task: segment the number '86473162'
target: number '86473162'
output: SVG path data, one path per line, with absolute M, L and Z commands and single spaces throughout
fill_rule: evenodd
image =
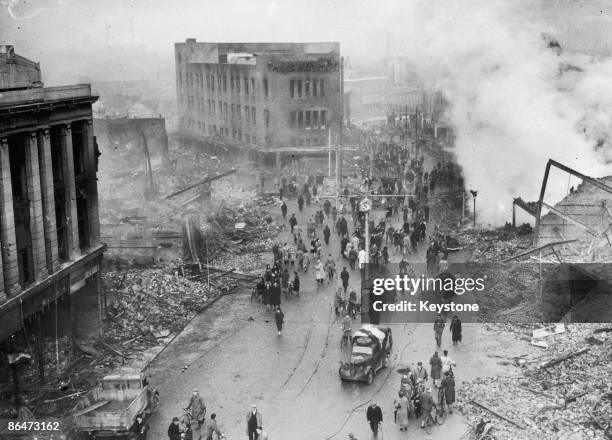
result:
M 10 431 L 59 431 L 59 422 L 55 421 L 16 421 L 14 422 L 12 421 L 7 423 L 7 429 Z

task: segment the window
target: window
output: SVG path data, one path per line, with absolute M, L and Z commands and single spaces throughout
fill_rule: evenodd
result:
M 246 134 L 246 142 L 250 144 L 251 142 L 251 138 L 249 134 Z
M 256 136 L 252 136 L 252 143 L 255 144 L 257 143 L 257 139 Z
M 302 111 L 298 112 L 298 127 L 299 129 L 303 129 L 304 127 L 304 113 L 305 112 Z
M 269 112 L 268 110 L 264 110 L 263 114 L 264 120 L 264 124 L 266 128 L 269 127 L 269 121 L 270 117 L 269 116 Z
M 313 80 L 312 83 L 312 95 L 313 97 L 317 97 L 318 93 L 318 82 L 317 80 Z
M 219 109 L 219 113 L 222 117 L 223 115 L 223 109 L 222 102 L 220 101 L 218 101 Z
M 242 131 L 240 130 L 238 130 L 238 140 L 241 141 L 242 141 Z
M 249 109 L 246 105 L 244 108 L 245 114 L 245 119 L 247 123 L 250 121 Z
M 211 90 L 214 91 L 215 89 L 215 79 L 214 75 L 211 74 Z
M 234 118 L 235 116 L 235 104 L 231 104 L 231 117 Z
M 241 105 L 237 105 L 237 116 L 240 121 L 242 117 L 241 114 Z
M 297 80 L 297 97 L 300 98 L 302 97 L 302 80 Z
M 230 79 L 230 87 L 232 92 L 233 92 L 235 87 L 234 88 L 235 83 L 234 76 L 231 76 Z
M 236 78 L 236 92 L 239 93 L 240 93 L 240 78 L 238 75 Z
M 268 96 L 268 81 L 265 77 L 263 80 L 263 84 L 264 96 L 266 99 Z
M 218 75 L 217 78 L 218 90 L 221 91 L 222 87 L 222 80 L 221 75 Z
M 312 114 L 312 127 L 315 129 L 319 128 L 319 117 L 318 119 L 319 112 L 317 111 L 313 111 Z
M 255 79 L 253 78 L 251 78 L 251 93 L 254 94 L 255 94 Z
M 292 129 L 297 127 L 297 112 L 293 111 L 291 111 L 290 114 L 290 128 L 292 128 Z
M 290 80 L 290 97 L 295 97 L 295 80 Z
M 311 127 L 311 111 L 305 111 L 305 128 L 310 129 Z
M 320 96 L 323 97 L 325 96 L 324 89 L 324 80 L 320 80 L 319 84 L 319 88 Z
M 253 107 L 251 109 L 251 121 L 254 126 L 256 123 L 256 109 L 257 108 Z
M 214 99 L 212 102 L 212 113 L 215 114 L 216 114 L 216 105 Z
M 326 127 L 326 111 L 324 110 L 323 109 L 320 113 L 320 127 L 321 129 L 325 129 Z
M 310 80 L 308 79 L 306 79 L 304 83 L 304 94 L 306 98 L 310 97 Z
M 291 144 L 294 148 L 295 147 L 297 146 L 297 139 L 295 138 L 291 138 Z
M 225 75 L 224 74 L 222 78 L 223 80 L 223 91 L 226 92 L 227 92 L 227 76 Z
M 224 114 L 227 119 L 228 116 L 228 106 L 226 101 L 224 104 Z
M 181 63 L 181 54 L 179 54 L 177 55 L 178 63 Z
M 244 92 L 247 96 L 249 93 L 249 82 L 248 78 L 244 78 Z

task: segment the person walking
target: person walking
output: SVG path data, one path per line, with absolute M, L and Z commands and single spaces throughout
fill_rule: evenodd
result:
M 283 201 L 280 206 L 283 219 L 284 220 L 286 219 L 287 211 L 288 208 L 287 207 L 286 203 Z
M 192 419 L 197 420 L 198 426 L 199 430 L 204 422 L 206 412 L 206 408 L 202 398 L 199 394 L 199 390 L 194 387 L 193 392 L 186 410 L 191 410 L 192 414 Z
M 445 321 L 442 317 L 440 313 L 438 313 L 434 322 L 434 334 L 436 342 L 436 344 L 439 348 L 441 346 L 442 334 L 443 330 L 445 327 Z
M 433 355 L 430 360 L 431 369 L 430 371 L 430 375 L 435 386 L 439 388 L 441 383 L 441 379 L 442 363 L 437 351 Z
M 462 325 L 461 321 L 457 315 L 454 315 L 451 322 L 450 326 L 450 330 L 452 335 L 452 339 L 453 345 L 457 345 L 458 342 L 461 342 L 462 338 Z
M 247 412 L 246 417 L 247 426 L 247 430 L 246 430 L 249 440 L 258 440 L 259 435 L 257 431 L 262 429 L 262 415 L 257 409 L 256 405 L 251 405 L 251 410 Z
M 284 313 L 282 312 L 280 306 L 276 308 L 275 316 L 275 320 L 277 328 L 278 334 L 278 336 L 281 336 L 282 328 L 284 321 Z
M 304 202 L 304 198 L 302 194 L 300 194 L 297 200 L 298 208 L 300 213 L 303 212 Z
M 340 274 L 340 277 L 342 281 L 342 285 L 345 293 L 346 293 L 348 288 L 350 275 L 346 267 L 343 267 L 343 269 Z
M 297 297 L 300 297 L 300 279 L 298 275 L 297 271 L 294 272 L 294 277 L 292 285 L 292 288 Z
M 381 408 L 376 404 L 378 403 L 374 402 L 367 408 L 366 417 L 374 436 L 374 438 L 378 438 L 378 433 L 379 427 L 383 420 L 383 416 Z
M 455 384 L 454 375 L 452 370 L 446 373 L 441 385 L 444 391 L 444 395 L 446 403 L 448 407 L 449 413 L 452 414 L 453 412 L 453 405 L 455 401 Z
M 331 232 L 329 226 L 326 224 L 323 230 L 324 241 L 326 245 L 329 245 L 329 243 Z
M 292 234 L 294 233 L 294 229 L 297 224 L 297 220 L 294 213 L 293 212 L 289 220 L 289 224 L 291 228 L 291 232 Z
M 180 440 L 181 438 L 181 434 L 179 426 L 179 418 L 175 416 L 172 420 L 171 424 L 169 426 L 167 433 L 169 440 Z
M 210 420 L 206 423 L 204 431 L 204 439 L 207 440 L 213 440 L 213 433 L 217 434 L 217 438 L 221 438 L 223 434 L 222 433 L 218 428 L 216 420 L 216 415 L 217 414 L 213 413 L 210 416 Z
M 445 350 L 443 352 L 443 356 L 441 357 L 442 369 L 442 373 L 443 375 L 452 370 L 452 366 L 456 366 L 456 363 L 448 356 L 448 352 L 449 351 Z
M 325 279 L 325 269 L 320 259 L 318 259 L 316 264 L 315 267 L 315 274 L 317 285 L 317 293 L 319 289 L 324 283 Z
M 400 431 L 407 431 L 408 423 L 409 401 L 404 392 L 405 391 L 400 390 L 398 394 L 399 399 L 395 401 L 396 417 L 396 422 L 399 426 Z

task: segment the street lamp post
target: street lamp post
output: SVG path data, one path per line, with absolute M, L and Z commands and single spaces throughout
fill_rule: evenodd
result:
M 471 193 L 473 197 L 473 227 L 475 230 L 476 224 L 476 203 L 477 191 L 473 190 L 470 190 Z

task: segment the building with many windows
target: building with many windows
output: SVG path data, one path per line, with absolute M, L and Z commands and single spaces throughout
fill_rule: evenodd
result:
M 39 65 L 16 54 L 12 46 L 0 46 L 0 239 L 1 247 L 0 272 L 0 351 L 12 351 L 7 341 L 10 336 L 24 329 L 35 337 L 41 372 L 45 361 L 42 356 L 45 338 L 68 336 L 77 337 L 99 333 L 101 320 L 99 280 L 98 274 L 104 246 L 100 242 L 97 185 L 97 152 L 92 123 L 92 104 L 96 100 L 87 84 L 46 88 L 42 85 Z
M 182 133 L 197 137 L 204 137 L 263 151 L 303 151 L 327 148 L 330 132 L 335 136 L 340 126 L 342 108 L 339 43 L 207 43 L 188 38 L 185 43 L 175 43 L 176 79 L 180 129 Z

